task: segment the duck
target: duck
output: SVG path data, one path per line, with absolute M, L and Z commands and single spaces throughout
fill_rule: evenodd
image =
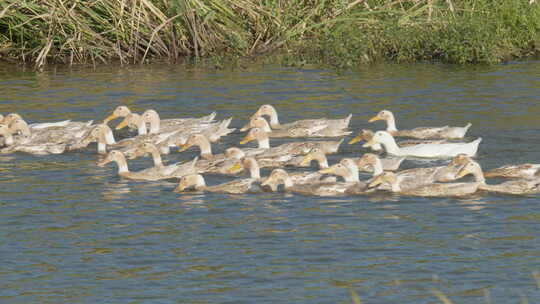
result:
M 396 137 L 409 137 L 422 139 L 433 138 L 462 139 L 463 139 L 468 130 L 473 124 L 469 123 L 463 127 L 451 127 L 447 126 L 439 127 L 420 127 L 408 130 L 397 130 L 394 116 L 392 112 L 388 110 L 382 110 L 368 121 L 371 122 L 382 120 L 386 121 L 387 125 L 386 131 Z
M 311 183 L 295 184 L 293 180 L 285 170 L 279 168 L 273 170 L 270 175 L 261 185 L 264 186 L 269 186 L 273 192 L 277 191 L 279 185 L 283 184 L 285 192 L 291 192 L 304 195 L 325 197 L 330 196 L 340 196 L 348 194 L 351 189 L 355 190 L 359 188 L 359 183 L 355 182 L 320 181 Z
M 107 124 L 111 121 L 118 118 L 123 118 L 131 114 L 131 110 L 126 106 L 117 106 L 110 115 L 106 117 L 103 121 L 103 124 Z
M 175 130 L 179 128 L 196 129 L 194 128 L 203 129 L 207 129 L 214 120 L 217 114 L 215 111 L 208 115 L 198 118 L 187 118 L 167 119 L 161 120 L 159 114 L 153 109 L 148 109 L 142 114 L 142 118 L 144 122 L 150 125 L 149 134 L 156 134 L 161 132 Z
M 478 189 L 481 183 L 482 182 L 477 181 L 465 183 L 466 182 L 454 183 L 432 183 L 420 185 L 412 188 L 402 188 L 395 173 L 391 172 L 384 172 L 373 179 L 370 183 L 368 187 L 372 188 L 384 184 L 389 185 L 391 191 L 402 195 L 426 197 L 460 197 L 474 194 Z M 459 174 L 458 177 L 462 177 Z
M 45 123 L 38 123 L 28 124 L 30 131 L 35 132 L 46 129 L 51 128 L 64 128 L 65 132 L 72 131 L 77 131 L 81 129 L 81 128 L 85 128 L 92 125 L 93 121 L 83 122 L 73 122 L 70 120 L 66 120 L 62 121 Z M 4 117 L 1 123 L 11 126 L 12 122 L 16 120 L 21 120 L 26 122 L 19 114 L 15 113 L 10 113 Z
M 103 154 L 107 153 L 107 147 L 117 150 L 120 150 L 127 155 L 135 155 L 134 151 L 143 143 L 148 142 L 152 143 L 159 147 L 162 154 L 166 154 L 169 153 L 169 148 L 167 140 L 170 136 L 174 135 L 174 132 L 166 133 L 141 135 L 131 138 L 126 138 L 117 142 L 114 138 L 112 131 L 107 124 L 99 124 L 92 129 L 75 147 L 79 149 L 88 146 L 89 143 L 93 142 L 97 142 L 97 150 L 98 154 Z
M 192 162 L 188 163 L 179 162 L 169 165 L 165 166 L 162 161 L 161 155 L 159 150 L 153 143 L 145 142 L 138 146 L 133 155 L 128 156 L 129 159 L 133 159 L 140 155 L 144 155 L 149 153 L 152 157 L 154 164 L 154 168 L 159 171 L 163 178 L 171 178 L 180 177 L 194 172 L 198 172 L 197 164 L 198 158 L 197 156 Z
M 129 113 L 115 128 L 115 130 L 120 130 L 124 128 L 125 127 L 127 127 L 131 129 L 136 129 L 138 133 L 138 135 L 144 135 L 148 134 L 148 132 L 146 124 L 141 115 L 140 115 L 136 113 Z
M 475 181 L 480 182 L 479 190 L 502 194 L 523 195 L 535 194 L 540 193 L 540 178 L 520 178 L 496 184 L 487 184 L 481 166 L 477 162 L 470 160 L 462 169 L 458 175 L 461 177 L 471 174 L 474 176 Z
M 68 124 L 60 123 L 42 123 L 37 126 L 28 125 L 26 121 L 16 114 L 11 113 L 5 120 L 12 131 L 14 135 L 18 133 L 22 134 L 21 139 L 24 138 L 25 143 L 47 143 L 51 144 L 72 143 L 82 138 L 93 126 L 93 121 L 83 122 L 69 122 Z
M 525 164 L 513 165 L 507 165 L 489 170 L 483 173 L 486 178 L 502 177 L 500 178 L 517 178 L 534 179 L 540 177 L 540 164 L 526 163 Z
M 244 131 L 248 130 L 252 128 L 259 128 L 267 132 L 270 138 L 288 138 L 311 137 L 338 137 L 350 135 L 352 132 L 341 129 L 335 128 L 331 125 L 326 125 L 322 124 L 318 126 L 309 127 L 295 126 L 285 129 L 285 128 L 274 130 L 271 129 L 270 125 L 266 119 L 262 116 L 257 116 L 251 118 L 249 123 L 240 129 L 240 131 Z
M 320 129 L 322 125 L 326 127 L 330 126 L 334 129 L 347 129 L 353 114 L 350 114 L 346 117 L 342 119 L 311 119 L 301 120 L 286 124 L 280 125 L 277 112 L 273 106 L 269 104 L 265 104 L 260 107 L 255 113 L 252 117 L 265 116 L 269 116 L 270 120 L 270 125 L 272 129 L 289 129 L 294 127 L 298 127 L 306 129 Z
M 468 156 L 461 154 L 452 159 L 447 165 L 442 166 L 415 168 L 395 172 L 396 182 L 400 187 L 402 189 L 413 189 L 427 184 L 431 184 L 437 182 L 449 182 L 457 179 L 457 175 L 461 168 L 471 160 Z M 358 166 L 373 166 L 373 178 L 385 172 L 382 167 L 380 161 L 376 155 L 365 154 L 357 163 Z M 380 187 L 384 190 L 389 185 L 385 184 Z
M 376 172 L 376 170 L 371 163 L 366 162 L 367 159 L 372 159 L 374 164 L 376 160 L 381 163 L 381 170 L 392 171 L 398 170 L 405 157 L 393 157 L 381 159 L 374 154 L 370 153 L 366 153 L 360 158 L 350 158 L 356 161 L 357 167 L 359 171 L 368 172 Z M 328 168 L 328 163 L 326 155 L 323 151 L 317 148 L 313 148 L 309 153 L 305 155 L 299 166 L 308 166 L 311 161 L 315 160 L 317 162 L 319 169 Z M 366 160 L 362 161 L 363 158 L 367 158 Z
M 363 145 L 363 147 L 369 147 L 374 144 L 377 143 L 381 144 L 385 149 L 387 153 L 398 156 L 416 157 L 423 158 L 448 158 L 456 156 L 459 154 L 465 154 L 472 157 L 476 155 L 480 143 L 483 138 L 479 138 L 471 142 L 465 143 L 453 143 L 431 144 L 422 144 L 405 147 L 399 147 L 396 143 L 394 137 L 389 133 L 385 131 L 377 131 L 371 140 Z
M 402 140 L 398 142 L 398 146 L 404 147 L 416 145 L 421 144 L 438 144 L 445 143 L 448 141 L 445 139 L 434 140 L 420 139 L 414 140 Z M 374 132 L 368 129 L 362 129 L 357 136 L 350 140 L 348 143 L 350 145 L 354 144 L 363 140 L 367 142 L 373 138 Z M 370 147 L 372 151 L 383 151 L 383 147 L 379 144 L 375 144 Z
M 299 163 L 301 160 L 294 156 L 298 154 L 289 146 L 282 146 L 272 148 L 255 148 L 241 149 L 234 147 L 228 151 L 235 151 L 237 155 L 243 155 L 239 157 L 249 156 L 256 157 L 261 163 L 262 167 L 272 167 Z M 212 170 L 208 172 L 222 171 L 223 162 L 232 158 L 226 154 L 213 154 L 210 140 L 205 136 L 201 134 L 195 134 L 190 136 L 184 144 L 178 144 L 179 152 L 185 151 L 193 146 L 198 146 L 200 150 L 200 156 L 201 160 L 206 160 L 205 166 L 205 170 Z
M 366 153 L 358 159 L 356 164 L 360 171 L 371 172 L 375 175 L 381 174 L 384 171 L 394 171 L 398 170 L 405 157 L 384 158 L 382 159 L 376 155 L 372 153 Z
M 156 181 L 158 180 L 182 177 L 184 175 L 196 173 L 195 165 L 197 158 L 188 163 L 183 164 L 179 163 L 167 166 L 157 167 L 156 166 L 135 172 L 130 172 L 125 155 L 121 151 L 115 150 L 111 150 L 103 160 L 97 162 L 97 166 L 102 167 L 111 162 L 116 162 L 118 167 L 118 175 L 124 178 L 132 180 Z
M 5 126 L 2 130 L 2 135 L 4 138 L 4 143 L 7 147 L 2 149 L 0 153 L 26 152 L 25 153 L 44 155 L 49 154 L 59 154 L 64 153 L 70 146 L 78 144 L 88 132 L 91 122 L 86 125 L 77 131 L 77 126 L 70 129 L 66 127 L 52 127 L 40 129 L 31 129 L 23 119 L 18 118 L 10 122 L 10 127 Z
M 323 176 L 324 175 L 318 172 L 314 172 L 310 171 L 311 172 L 295 172 L 289 173 L 289 176 L 292 180 L 294 184 L 304 184 L 309 183 L 318 182 L 322 181 Z M 232 171 L 237 172 L 248 168 L 244 166 L 242 167 L 246 159 L 250 159 L 251 160 L 250 164 L 249 169 L 251 173 L 251 176 L 260 176 L 260 162 L 257 158 L 249 157 L 248 158 L 241 158 L 239 160 L 231 169 Z M 332 177 L 328 178 L 325 178 L 324 181 L 335 181 L 336 179 Z
M 284 154 L 279 154 L 265 153 L 265 150 L 257 149 L 247 149 L 243 150 L 237 147 L 231 147 L 226 149 L 224 153 L 228 159 L 240 159 L 246 156 L 246 152 L 250 155 L 256 158 L 257 161 L 260 168 L 275 167 L 293 166 L 298 167 L 302 167 L 301 163 L 303 159 L 303 156 L 292 156 Z
M 7 125 L 0 124 L 0 136 L 4 137 L 4 142 L 7 146 L 7 147 L 0 149 L 0 154 L 5 154 L 17 152 L 23 152 L 31 154 L 41 155 L 54 154 L 62 154 L 66 149 L 66 144 L 50 144 L 46 143 L 36 144 L 32 144 L 25 141 L 15 142 L 13 137 L 14 133 Z
M 168 139 L 169 146 L 173 147 L 185 144 L 191 135 L 200 134 L 204 136 L 212 143 L 218 142 L 221 138 L 228 135 L 236 130 L 235 128 L 228 128 L 233 118 L 229 118 L 217 123 L 213 123 L 209 124 L 207 128 L 182 128 Z
M 318 172 L 322 174 L 333 174 L 339 176 L 343 178 L 345 182 L 360 182 L 359 178 L 358 169 L 355 163 L 355 161 L 349 158 L 344 158 L 338 163 L 328 167 L 329 168 L 320 169 Z
M 259 149 L 265 149 L 266 155 L 276 154 L 303 155 L 307 153 L 315 147 L 319 147 L 323 151 L 328 154 L 337 153 L 340 145 L 342 143 L 343 139 L 339 141 L 318 141 L 296 142 L 283 144 L 277 147 L 270 148 L 270 143 L 268 133 L 259 128 L 252 128 L 240 142 L 240 144 L 244 144 L 257 140 Z
M 192 188 L 198 191 L 216 192 L 219 193 L 236 194 L 253 193 L 262 192 L 263 190 L 260 186 L 260 171 L 254 158 L 245 158 L 240 161 L 242 167 L 248 169 L 250 173 L 250 178 L 242 178 L 221 184 L 212 186 L 207 186 L 203 176 L 199 174 L 193 174 L 185 176 L 180 179 L 179 185 L 175 188 L 174 192 L 181 192 Z M 235 167 L 230 167 L 231 173 L 238 168 Z

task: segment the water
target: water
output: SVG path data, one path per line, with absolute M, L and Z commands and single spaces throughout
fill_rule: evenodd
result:
M 540 268 L 540 219 L 539 196 L 476 195 L 463 199 L 427 199 L 381 195 L 334 198 L 320 198 L 283 194 L 235 195 L 207 194 L 175 194 L 173 182 L 131 182 L 117 178 L 115 165 L 100 168 L 94 165 L 97 159 L 93 146 L 87 150 L 55 156 L 37 156 L 18 154 L 0 156 L 0 200 L 2 224 L 0 231 L 1 281 L 0 302 L 8 303 L 351 303 L 349 289 L 357 291 L 364 303 L 437 303 L 433 290 L 440 290 L 456 303 L 498 303 L 537 302 L 540 294 L 532 273 Z M 233 125 L 239 128 L 262 103 L 275 104 L 284 122 L 310 117 L 341 117 L 353 112 L 352 130 L 383 128 L 382 122 L 367 124 L 367 120 L 383 107 L 395 111 L 399 128 L 435 125 L 464 125 L 471 121 L 470 139 L 482 136 L 479 160 L 485 169 L 509 163 L 539 162 L 540 62 L 530 61 L 490 67 L 461 67 L 425 64 L 374 66 L 341 75 L 315 68 L 251 67 L 234 71 L 212 71 L 165 65 L 134 67 L 100 67 L 96 69 L 59 69 L 39 74 L 0 66 L 0 113 L 18 112 L 31 121 L 79 120 L 102 119 L 121 103 L 138 112 L 154 107 L 163 117 L 199 116 L 218 110 L 220 120 L 234 115 Z M 358 145 L 343 145 L 341 154 L 331 157 L 331 162 L 346 156 L 358 156 L 365 151 Z M 238 143 L 242 134 L 235 133 L 216 145 L 216 152 Z M 191 159 L 198 151 L 194 149 L 164 157 L 164 161 Z M 133 171 L 152 165 L 150 158 L 129 162 Z M 227 181 L 226 177 L 208 176 L 209 185 Z M 405 167 L 426 166 L 431 163 L 405 162 Z M 272 145 L 287 141 L 275 140 Z

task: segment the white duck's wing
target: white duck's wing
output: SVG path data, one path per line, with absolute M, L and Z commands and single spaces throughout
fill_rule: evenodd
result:
M 64 127 L 68 125 L 71 121 L 72 120 L 66 120 L 64 121 L 55 122 L 47 123 L 34 123 L 29 125 L 30 128 L 34 130 L 39 130 L 52 127 Z
M 464 154 L 472 157 L 476 155 L 479 145 L 482 139 L 478 137 L 478 139 L 472 142 L 466 143 L 455 143 L 433 144 L 422 144 L 414 146 L 404 147 L 399 149 L 399 155 L 406 156 L 420 157 L 429 158 L 448 158 L 457 156 L 459 154 Z

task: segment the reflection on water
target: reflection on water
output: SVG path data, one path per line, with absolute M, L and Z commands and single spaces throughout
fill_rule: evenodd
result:
M 95 303 L 99 302 L 206 303 L 350 303 L 349 289 L 355 290 L 365 303 L 436 303 L 433 290 L 440 290 L 456 303 L 484 303 L 488 294 L 493 303 L 513 303 L 520 297 L 532 303 L 540 292 L 531 273 L 540 268 L 538 196 L 498 196 L 483 193 L 460 199 L 409 198 L 389 193 L 340 198 L 319 198 L 280 193 L 233 195 L 173 192 L 176 182 L 135 182 L 118 179 L 116 165 L 98 168 L 94 145 L 85 151 L 52 156 L 0 155 L 0 203 L 4 228 L 0 230 L 0 251 L 7 262 L 0 265 L 3 284 L 0 300 L 7 303 Z M 204 115 L 216 110 L 220 119 L 234 116 L 233 125 L 239 128 L 262 103 L 274 103 L 283 122 L 312 117 L 341 117 L 353 113 L 352 129 L 382 129 L 382 123 L 368 124 L 366 120 L 385 107 L 396 112 L 398 127 L 473 124 L 468 139 L 483 137 L 479 160 L 485 169 L 508 163 L 536 162 L 540 148 L 538 138 L 540 107 L 539 61 L 487 67 L 464 67 L 437 65 L 408 65 L 372 66 L 342 75 L 314 68 L 294 69 L 256 67 L 233 71 L 208 71 L 177 66 L 100 67 L 95 69 L 62 69 L 40 73 L 0 66 L 1 113 L 18 112 L 32 121 L 77 120 L 102 120 L 117 104 L 125 104 L 137 112 L 153 107 L 165 118 Z M 357 156 L 365 151 L 358 145 L 343 145 L 340 153 L 328 159 L 332 163 L 343 157 Z M 236 132 L 215 146 L 216 153 L 238 143 L 242 135 Z M 196 149 L 163 157 L 166 162 L 193 159 Z M 443 164 L 447 161 L 406 160 L 403 168 Z M 130 169 L 139 170 L 152 164 L 150 157 L 130 161 Z M 210 186 L 230 179 L 226 177 L 207 176 Z M 272 140 L 275 145 L 288 140 Z

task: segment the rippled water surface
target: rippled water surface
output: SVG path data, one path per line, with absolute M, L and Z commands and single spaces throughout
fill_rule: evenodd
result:
M 336 198 L 320 198 L 283 194 L 236 195 L 206 194 L 175 194 L 173 182 L 130 182 L 116 176 L 116 166 L 96 167 L 95 145 L 87 150 L 54 156 L 0 155 L 0 233 L 1 275 L 0 303 L 351 303 L 349 288 L 357 292 L 364 303 L 438 303 L 432 290 L 440 290 L 456 303 L 539 303 L 540 293 L 532 273 L 540 268 L 540 196 L 477 195 L 463 199 L 433 199 L 402 197 L 384 194 Z M 240 127 L 261 104 L 270 103 L 277 107 L 282 121 L 319 117 L 341 117 L 353 112 L 352 129 L 384 127 L 382 123 L 367 124 L 367 120 L 383 107 L 395 111 L 399 127 L 474 124 L 469 133 L 470 138 L 483 137 L 478 160 L 485 169 L 509 163 L 540 162 L 540 62 L 527 62 L 488 67 L 461 67 L 437 65 L 403 65 L 375 66 L 344 74 L 313 68 L 256 67 L 232 71 L 212 71 L 165 65 L 122 68 L 116 67 L 52 71 L 37 73 L 0 66 L 0 113 L 18 112 L 32 122 L 62 120 L 101 120 L 121 103 L 138 112 L 154 107 L 163 118 L 197 116 L 217 111 L 219 120 L 233 115 L 233 126 Z M 366 151 L 359 145 L 343 145 L 340 153 L 331 157 L 331 162 L 346 156 L 358 156 Z M 215 146 L 217 152 L 237 143 L 243 134 L 234 133 Z M 198 150 L 194 149 L 164 157 L 167 162 L 191 159 Z M 142 158 L 129 163 L 132 171 L 151 166 L 151 159 Z M 209 185 L 227 181 L 228 177 L 208 176 Z M 426 166 L 433 163 L 405 161 L 405 167 Z M 274 140 L 273 146 L 287 140 Z

